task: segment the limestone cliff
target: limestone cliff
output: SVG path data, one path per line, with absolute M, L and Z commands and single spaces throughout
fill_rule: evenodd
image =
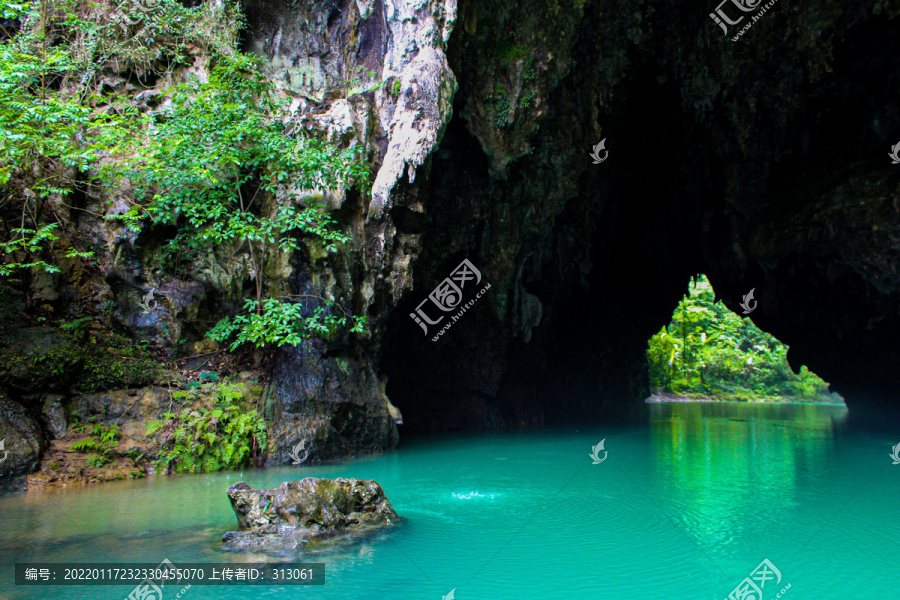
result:
M 900 384 L 896 340 L 900 331 L 900 170 L 886 154 L 900 139 L 900 6 L 887 0 L 836 3 L 818 0 L 779 3 L 724 30 L 710 16 L 716 6 L 651 0 L 460 0 L 341 0 L 290 2 L 247 1 L 242 46 L 263 58 L 265 73 L 291 102 L 292 124 L 345 147 L 362 148 L 373 170 L 372 194 L 336 193 L 326 201 L 351 242 L 332 257 L 298 251 L 264 274 L 285 292 L 338 298 L 369 319 L 368 334 L 257 352 L 214 364 L 226 370 L 253 369 L 265 383 L 259 402 L 271 427 L 269 464 L 285 464 L 296 442 L 307 439 L 313 460 L 387 449 L 398 441 L 390 402 L 404 412 L 404 427 L 442 430 L 507 427 L 638 412 L 647 387 L 644 353 L 647 339 L 667 322 L 691 275 L 703 271 L 732 308 L 753 287 L 759 302 L 753 321 L 791 346 L 792 363 L 805 364 L 833 383 L 852 408 L 887 411 Z M 59 209 L 71 230 L 105 248 L 93 273 L 73 263 L 58 276 L 34 283 L 31 302 L 60 310 L 66 302 L 107 303 L 109 316 L 125 335 L 174 358 L 200 354 L 179 366 L 206 370 L 206 353 L 216 351 L 201 336 L 217 316 L 238 306 L 251 275 L 227 248 L 198 260 L 188 278 L 163 277 L 154 266 L 161 240 L 135 237 L 96 218 Z M 26 472 L 60 426 L 60 408 L 97 389 L 85 384 L 85 364 L 68 352 L 56 352 L 56 371 L 6 362 L 0 381 L 20 433 L 3 424 L 8 446 L 23 449 L 14 472 Z M 491 288 L 441 337 L 409 317 L 465 258 Z M 0 310 L 7 351 L 48 356 L 50 346 L 89 342 L 20 319 L 27 303 L 12 290 Z M 171 373 L 144 368 L 143 357 L 129 357 L 129 371 L 103 377 L 103 389 L 184 384 Z M 149 285 L 161 292 L 160 311 L 147 316 L 138 305 Z M 595 165 L 588 152 L 603 139 L 609 158 Z M 86 206 L 103 212 L 101 198 L 85 198 Z M 378 381 L 384 374 L 392 381 L 385 395 Z M 91 361 L 92 374 L 110 371 Z

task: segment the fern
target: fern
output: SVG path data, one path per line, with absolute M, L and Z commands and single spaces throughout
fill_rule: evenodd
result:
M 79 452 L 90 452 L 99 451 L 101 447 L 97 438 L 87 438 L 71 445 L 69 449 Z
M 87 452 L 91 453 L 85 459 L 90 466 L 98 467 L 111 461 L 110 453 L 118 447 L 118 443 L 117 439 L 120 435 L 119 427 L 115 424 L 107 426 L 100 423 L 94 423 L 91 427 L 92 436 L 74 443 L 70 447 L 71 450 L 77 452 Z M 85 424 L 79 423 L 83 432 Z M 95 422 L 94 417 L 89 422 Z
M 163 419 L 152 421 L 147 425 L 148 435 L 156 434 L 165 451 L 157 466 L 159 470 L 171 467 L 180 472 L 213 471 L 224 469 L 237 469 L 247 465 L 254 456 L 259 456 L 266 446 L 267 434 L 265 422 L 254 409 L 249 410 L 243 404 L 243 393 L 236 386 L 220 384 L 208 390 L 214 393 L 214 398 L 205 397 L 207 407 L 199 410 L 187 407 L 178 414 L 167 413 Z

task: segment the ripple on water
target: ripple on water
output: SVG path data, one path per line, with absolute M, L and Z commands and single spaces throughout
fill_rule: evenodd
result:
M 451 497 L 458 500 L 493 500 L 501 496 L 501 494 L 497 492 L 488 492 L 470 491 L 468 492 L 452 492 Z
M 261 556 L 223 552 L 220 535 L 236 526 L 224 489 L 238 479 L 270 488 L 301 475 L 357 477 L 379 481 L 403 521 L 382 534 L 312 548 L 298 557 L 326 562 L 326 585 L 313 588 L 274 587 L 257 590 L 196 586 L 182 600 L 294 600 L 341 600 L 371 596 L 402 600 L 438 599 L 455 587 L 458 600 L 493 600 L 609 598 L 615 600 L 722 600 L 764 557 L 771 560 L 793 586 L 786 599 L 845 597 L 862 599 L 892 598 L 900 581 L 895 564 L 900 545 L 900 466 L 892 467 L 883 449 L 897 443 L 863 431 L 837 440 L 823 424 L 830 412 L 807 407 L 757 411 L 753 406 L 697 408 L 679 406 L 635 430 L 446 438 L 406 445 L 399 451 L 372 458 L 306 468 L 177 477 L 99 486 L 69 493 L 0 499 L 0 598 L 22 600 L 64 597 L 55 590 L 18 588 L 10 583 L 9 566 L 17 560 L 116 560 L 249 561 Z M 66 590 L 65 600 L 122 600 L 129 590 L 96 587 Z M 609 460 L 591 466 L 586 451 L 606 437 Z M 790 427 L 764 426 L 767 421 L 792 423 Z

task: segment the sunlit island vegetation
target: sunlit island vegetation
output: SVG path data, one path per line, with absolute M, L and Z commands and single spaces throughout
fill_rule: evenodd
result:
M 647 354 L 653 395 L 648 401 L 694 400 L 843 403 L 843 397 L 829 391 L 829 384 L 804 366 L 795 374 L 786 360 L 788 347 L 754 325 L 750 318 L 744 318 L 732 312 L 720 301 L 716 301 L 712 286 L 704 275 L 692 279 L 688 291 L 674 312 L 671 322 L 650 339 Z

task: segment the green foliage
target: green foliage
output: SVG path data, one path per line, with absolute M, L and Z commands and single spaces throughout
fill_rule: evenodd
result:
M 333 222 L 310 197 L 299 190 L 327 190 L 346 185 L 354 178 L 363 180 L 368 172 L 352 153 L 315 141 L 288 137 L 282 122 L 282 107 L 275 99 L 273 86 L 258 72 L 252 57 L 234 54 L 219 57 L 206 83 L 191 81 L 174 88 L 171 105 L 164 111 L 147 118 L 147 136 L 134 139 L 128 153 L 134 158 L 117 164 L 131 180 L 140 197 L 150 196 L 149 202 L 135 205 L 121 218 L 137 230 L 148 217 L 151 223 L 180 226 L 182 235 L 216 245 L 243 242 L 253 245 L 276 244 L 283 250 L 295 250 L 299 245 L 294 233 L 308 234 L 322 240 L 330 252 L 349 238 L 333 229 Z M 265 215 L 260 203 L 267 192 L 277 196 L 282 203 Z
M 91 437 L 79 441 L 71 445 L 70 450 L 83 453 L 91 453 L 86 457 L 86 461 L 90 466 L 97 467 L 103 466 L 111 460 L 110 453 L 118 447 L 118 439 L 121 435 L 117 424 L 106 426 L 102 424 L 96 423 L 91 426 Z M 82 432 L 84 428 L 82 425 Z
M 487 100 L 486 105 L 492 109 L 494 113 L 492 121 L 495 127 L 499 129 L 503 128 L 507 126 L 510 107 L 510 98 L 508 92 L 503 86 L 498 84 L 495 88 L 494 92 Z
M 716 302 L 713 290 L 705 276 L 692 280 L 689 290 L 673 314 L 672 322 L 650 339 L 647 354 L 652 389 L 657 392 L 688 396 L 710 396 L 719 398 L 748 400 L 777 398 L 829 402 L 840 402 L 839 398 L 828 393 L 828 384 L 803 366 L 797 375 L 791 370 L 786 358 L 788 348 L 772 336 L 758 329 L 749 318 L 742 318 L 730 311 L 720 302 Z
M 57 226 L 56 222 L 41 227 L 37 230 L 26 228 L 15 228 L 11 230 L 13 237 L 8 241 L 4 242 L 0 241 L 0 253 L 5 259 L 8 255 L 12 260 L 0 262 L 0 277 L 8 277 L 17 269 L 33 269 L 43 270 L 50 273 L 59 272 L 59 269 L 35 257 L 41 252 L 45 241 L 52 241 L 59 239 L 52 232 Z M 26 256 L 25 260 L 32 260 L 27 263 L 18 262 L 17 257 Z
M 58 271 L 49 257 L 49 244 L 57 239 L 45 199 L 51 194 L 58 194 L 63 201 L 73 191 L 96 194 L 104 158 L 117 155 L 120 145 L 130 143 L 141 124 L 133 98 L 111 94 L 103 82 L 112 64 L 121 72 L 165 77 L 176 68 L 193 61 L 198 49 L 208 52 L 228 51 L 234 45 L 241 22 L 234 2 L 210 3 L 189 10 L 175 0 L 160 0 L 151 12 L 136 11 L 124 21 L 117 18 L 128 4 L 112 9 L 105 4 L 70 0 L 50 0 L 24 3 L 0 2 L 0 16 L 18 20 L 5 23 L 0 41 L 0 184 L 7 188 L 0 201 L 0 270 L 2 278 L 20 270 Z M 88 258 L 92 252 L 68 248 L 65 257 Z M 14 230 L 7 227 L 10 222 L 19 224 Z
M 60 330 L 80 334 L 89 330 L 92 323 L 92 317 L 82 317 L 69 322 L 63 323 L 59 325 Z
M 129 203 L 125 213 L 112 216 L 135 231 L 149 228 L 163 233 L 164 265 L 179 274 L 187 274 L 187 263 L 222 246 L 242 256 L 255 286 L 255 314 L 234 317 L 230 332 L 249 341 L 269 340 L 295 344 L 301 333 L 330 332 L 337 321 L 322 312 L 296 326 L 283 322 L 299 309 L 267 299 L 262 276 L 271 261 L 300 248 L 302 242 L 320 244 L 331 253 L 350 238 L 338 230 L 321 199 L 330 191 L 355 185 L 367 194 L 369 172 L 360 155 L 306 136 L 302 128 L 288 128 L 292 116 L 272 85 L 259 71 L 256 58 L 237 51 L 237 33 L 242 23 L 235 0 L 186 8 L 174 0 L 161 0 L 152 11 L 131 11 L 126 4 L 111 12 L 106 6 L 73 0 L 52 0 L 31 4 L 1 3 L 0 12 L 19 18 L 21 26 L 0 41 L 0 183 L 14 191 L 0 200 L 0 276 L 7 277 L 19 270 L 55 272 L 50 246 L 57 239 L 46 200 L 53 193 L 63 198 L 76 190 L 94 197 L 106 194 Z M 158 109 L 133 95 L 112 93 L 108 81 L 112 64 L 118 73 L 152 74 L 160 81 L 177 81 L 176 69 L 193 64 L 198 53 L 209 58 L 208 80 L 190 79 L 165 90 L 167 97 Z M 68 247 L 67 257 L 90 258 L 94 252 Z M 134 195 L 117 193 L 130 187 Z
M 238 469 L 250 464 L 252 458 L 261 456 L 267 444 L 267 432 L 265 422 L 255 409 L 249 408 L 243 400 L 243 395 L 237 387 L 223 384 L 215 388 L 212 397 L 201 397 L 202 391 L 189 390 L 174 393 L 173 398 L 181 400 L 201 400 L 202 406 L 185 408 L 179 413 L 165 413 L 162 419 L 151 421 L 147 426 L 147 436 L 155 434 L 163 450 L 158 469 L 172 468 L 180 472 L 210 472 L 225 469 Z
M 502 69 L 506 69 L 513 63 L 530 56 L 528 49 L 524 46 L 508 41 L 497 44 L 489 52 L 498 62 L 498 67 Z
M 161 0 L 154 10 L 143 13 L 137 27 L 127 28 L 115 19 L 118 13 L 101 4 L 86 3 L 76 0 L 53 0 L 39 3 L 0 3 L 0 12 L 17 14 L 22 26 L 15 32 L 9 31 L 0 46 L 0 183 L 7 183 L 11 177 L 23 177 L 28 189 L 40 199 L 53 191 L 65 195 L 73 190 L 74 177 L 57 167 L 66 166 L 85 172 L 134 133 L 128 121 L 135 115 L 128 98 L 100 95 L 100 80 L 109 61 L 138 70 L 154 70 L 160 53 L 168 54 L 170 70 L 187 62 L 198 45 L 214 53 L 218 48 L 226 52 L 235 41 L 240 22 L 233 3 L 227 2 L 223 6 L 186 9 L 176 0 Z M 28 176 L 28 167 L 35 167 L 41 172 L 35 179 Z
M 390 88 L 391 96 L 395 101 L 399 96 L 402 89 L 402 83 L 400 79 L 394 79 L 393 83 Z
M 351 332 L 360 333 L 365 332 L 366 318 L 349 315 L 338 316 L 333 312 L 334 302 L 326 300 L 311 311 L 306 305 L 299 303 L 292 303 L 269 297 L 261 304 L 254 300 L 246 299 L 244 308 L 248 313 L 222 319 L 206 336 L 222 343 L 233 338 L 230 348 L 234 350 L 244 343 L 251 343 L 258 347 L 273 343 L 279 346 L 285 344 L 296 345 L 313 335 L 327 338 L 334 334 L 338 327 L 346 326 L 350 320 L 354 323 Z
M 527 89 L 520 95 L 519 100 L 519 105 L 524 109 L 528 108 L 534 104 L 536 97 L 536 95 L 534 91 L 530 89 Z
M 80 415 L 76 412 L 72 412 L 69 417 L 70 421 L 70 427 L 74 432 L 79 433 L 83 433 L 85 430 L 86 426 L 87 425 L 80 420 Z
M 371 80 L 375 78 L 377 72 L 370 70 L 363 76 L 361 67 L 354 76 L 339 81 L 338 83 L 344 97 L 370 92 L 375 90 L 382 84 L 376 80 L 368 86 L 362 86 L 365 79 Z

